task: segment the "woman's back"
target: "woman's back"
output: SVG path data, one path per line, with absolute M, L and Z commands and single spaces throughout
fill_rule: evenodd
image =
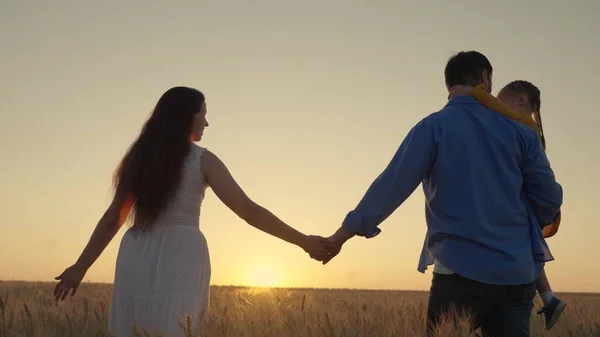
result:
M 204 149 L 193 144 L 189 154 L 185 159 L 182 169 L 181 182 L 174 194 L 173 199 L 147 231 L 138 230 L 134 227 L 129 229 L 123 237 L 118 253 L 109 323 L 109 330 L 119 336 L 131 336 L 133 323 L 151 333 L 161 333 L 165 336 L 176 335 L 181 332 L 177 322 L 183 322 L 186 315 L 190 315 L 194 326 L 198 328 L 201 320 L 205 318 L 208 303 L 211 268 L 206 240 L 199 230 L 199 220 L 201 205 L 206 187 L 203 177 L 200 163 Z
M 160 229 L 165 226 L 187 226 L 198 227 L 201 210 L 201 204 L 204 198 L 206 187 L 201 168 L 201 158 L 205 149 L 193 144 L 192 144 L 188 155 L 183 164 L 181 176 L 181 182 L 175 191 L 172 200 L 163 211 L 151 228 Z

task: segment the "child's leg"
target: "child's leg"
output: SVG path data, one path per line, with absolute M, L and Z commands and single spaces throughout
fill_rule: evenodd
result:
M 536 280 L 536 288 L 545 306 L 550 303 L 551 300 L 555 297 L 553 293 L 546 274 L 544 269 L 542 269 L 537 279 Z
M 540 294 L 544 293 L 548 291 L 552 291 L 549 281 L 545 272 L 545 269 L 542 269 L 537 279 L 536 280 L 536 288 L 539 294 Z
M 536 280 L 536 288 L 543 302 L 543 308 L 537 314 L 544 314 L 545 319 L 546 323 L 546 329 L 551 329 L 554 325 L 560 316 L 562 312 L 567 305 L 559 299 L 555 297 L 550 286 L 547 276 L 543 268 Z

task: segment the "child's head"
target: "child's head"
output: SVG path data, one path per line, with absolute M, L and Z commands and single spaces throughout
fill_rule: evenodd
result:
M 541 116 L 540 111 L 541 105 L 540 90 L 530 82 L 522 80 L 516 80 L 506 85 L 498 94 L 498 98 L 514 110 L 524 111 L 532 114 L 535 121 L 540 129 L 541 141 L 545 149 L 546 143 L 543 131 Z

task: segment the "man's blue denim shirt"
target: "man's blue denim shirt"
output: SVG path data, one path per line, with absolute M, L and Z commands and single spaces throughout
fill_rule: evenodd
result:
M 504 285 L 524 284 L 534 281 L 545 262 L 553 259 L 541 232 L 541 227 L 552 222 L 562 204 L 563 190 L 556 180 L 538 136 L 534 131 L 500 114 L 486 108 L 469 95 L 452 98 L 443 109 L 424 118 L 409 132 L 385 170 L 376 178 L 356 208 L 345 217 L 343 227 L 361 236 L 372 238 L 381 232 L 378 226 L 398 208 L 422 182 L 426 203 L 427 232 L 418 270 L 423 273 L 436 259 L 460 275 L 479 282 Z

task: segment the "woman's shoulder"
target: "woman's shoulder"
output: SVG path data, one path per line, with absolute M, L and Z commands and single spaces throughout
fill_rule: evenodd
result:
M 207 148 L 201 146 L 195 143 L 192 143 L 191 151 L 194 153 L 198 155 L 202 155 L 206 152 L 208 152 Z
M 203 169 L 208 166 L 213 166 L 215 162 L 219 160 L 217 156 L 211 151 L 204 147 L 194 144 L 192 145 L 192 150 L 195 154 L 195 158 L 200 162 Z

